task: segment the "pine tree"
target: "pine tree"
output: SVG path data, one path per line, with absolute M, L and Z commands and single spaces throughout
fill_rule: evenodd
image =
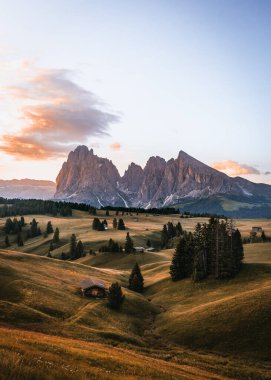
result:
M 53 242 L 55 243 L 59 243 L 60 239 L 59 234 L 59 229 L 60 228 L 56 227 L 53 238 Z
M 76 247 L 75 258 L 77 259 L 83 256 L 84 254 L 84 246 L 81 240 L 79 240 Z
M 120 230 L 125 230 L 126 228 L 124 222 L 122 218 L 121 217 L 118 221 L 118 224 L 117 229 Z
M 125 244 L 124 249 L 125 249 L 125 253 L 132 253 L 134 250 L 133 241 L 129 234 L 129 232 L 127 232 Z
M 194 250 L 192 276 L 192 281 L 197 282 L 203 279 L 207 276 L 207 254 L 205 236 L 205 228 L 199 222 L 196 226 L 194 234 Z
M 178 237 L 182 235 L 183 234 L 183 230 L 180 222 L 178 222 L 176 226 L 176 236 L 178 236 Z
M 161 246 L 162 250 L 164 248 L 168 248 L 168 244 L 169 240 L 168 235 L 167 227 L 168 226 L 164 225 L 161 233 Z
M 151 246 L 151 242 L 149 238 L 146 243 L 147 247 L 150 248 Z
M 180 238 L 173 255 L 172 262 L 170 268 L 170 274 L 173 281 L 176 281 L 180 279 L 185 278 L 191 275 L 192 271 L 193 249 L 194 249 L 192 237 L 188 234 Z
M 243 247 L 242 238 L 239 230 L 237 229 L 236 229 L 233 234 L 232 239 L 233 237 L 233 254 L 235 261 L 236 270 L 237 272 L 240 271 L 244 257 L 244 251 Z
M 113 228 L 116 229 L 117 229 L 117 224 L 118 226 L 117 220 L 115 217 L 113 220 Z
M 54 250 L 54 246 L 52 241 L 50 244 L 49 251 L 50 252 Z
M 167 226 L 167 230 L 168 238 L 171 239 L 176 236 L 176 231 L 174 226 L 172 222 L 168 222 Z
M 136 292 L 141 293 L 143 292 L 144 284 L 144 280 L 139 266 L 138 263 L 135 263 L 129 278 L 129 284 L 128 288 Z
M 6 234 L 10 234 L 12 232 L 13 228 L 13 223 L 11 219 L 12 218 L 7 218 L 5 224 L 4 231 L 5 229 Z
M 20 231 L 17 236 L 17 243 L 18 247 L 20 247 L 24 246 L 23 240 Z
M 72 259 L 74 259 L 76 254 L 77 240 L 75 234 L 72 234 L 70 240 L 70 247 L 69 254 Z
M 117 281 L 116 283 L 112 283 L 110 287 L 109 288 L 108 297 L 108 301 L 109 307 L 115 310 L 119 310 L 121 307 L 123 303 L 125 297 L 123 294 L 121 287 Z
M 20 221 L 21 228 L 22 227 L 26 226 L 25 225 L 25 220 L 23 216 L 21 216 Z
M 50 234 L 54 232 L 51 221 L 48 221 L 46 230 L 47 234 Z
M 5 240 L 5 245 L 6 247 L 10 247 L 9 237 L 10 236 L 6 235 Z
M 35 219 L 35 217 L 30 224 L 31 225 L 30 230 L 30 236 L 33 237 L 39 236 L 41 232 L 39 228 L 38 227 L 38 223 Z

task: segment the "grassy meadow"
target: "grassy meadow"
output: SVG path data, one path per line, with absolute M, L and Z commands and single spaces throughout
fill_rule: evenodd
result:
M 98 232 L 91 229 L 93 217 L 84 212 L 74 211 L 72 218 L 57 218 L 41 215 L 26 216 L 27 228 L 34 216 L 43 232 L 49 219 L 60 231 L 61 247 L 52 251 L 53 258 L 47 257 L 52 236 L 28 239 L 22 247 L 17 247 L 14 236 L 10 235 L 11 247 L 4 250 L 4 232 L 0 233 L 0 272 L 0 356 L 0 379 L 123 379 L 271 379 L 271 326 L 270 322 L 271 308 L 271 243 L 245 244 L 245 264 L 239 275 L 233 279 L 220 281 L 210 279 L 194 284 L 188 279 L 173 283 L 168 275 L 173 249 L 149 253 L 132 254 L 116 253 L 99 253 L 95 256 L 89 254 L 75 261 L 64 261 L 59 259 L 62 252 L 68 252 L 70 235 L 74 233 L 84 244 L 87 250 L 96 249 L 111 238 L 123 244 L 128 230 L 136 246 L 146 246 L 147 239 L 158 246 L 161 227 L 169 221 L 180 222 L 185 230 L 193 230 L 196 223 L 207 221 L 203 218 L 193 218 L 181 219 L 176 215 L 171 216 L 121 215 L 127 227 L 127 231 L 112 230 L 113 212 L 108 218 L 102 210 L 98 212 L 99 219 L 107 218 L 109 230 Z M 78 281 L 89 276 L 93 276 L 103 279 L 108 286 L 114 281 L 120 281 L 126 299 L 120 312 L 109 309 L 106 300 L 89 299 L 82 297 Z M 144 294 L 137 294 L 127 289 L 129 274 L 135 262 L 139 262 L 145 282 Z M 271 236 L 271 220 L 236 220 L 235 223 L 244 237 L 248 236 L 252 226 L 260 226 Z M 0 227 L 2 231 L 5 220 L 0 219 Z

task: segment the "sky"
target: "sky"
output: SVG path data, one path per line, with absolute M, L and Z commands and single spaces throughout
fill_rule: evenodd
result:
M 99 0 L 0 0 L 0 179 L 20 178 L 55 179 L 69 151 L 82 144 L 94 149 L 95 154 L 111 159 L 122 174 L 132 161 L 144 166 L 149 157 L 158 155 L 167 159 L 174 157 L 182 150 L 205 163 L 232 176 L 239 175 L 252 181 L 271 183 L 271 156 L 270 152 L 271 132 L 271 2 L 263 0 Z

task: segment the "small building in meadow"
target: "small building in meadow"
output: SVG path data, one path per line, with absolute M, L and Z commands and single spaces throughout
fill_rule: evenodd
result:
M 90 277 L 80 281 L 80 285 L 83 295 L 83 296 L 97 298 L 103 298 L 107 296 L 107 287 L 103 280 L 99 279 L 95 277 Z
M 137 253 L 142 253 L 146 250 L 145 249 L 144 247 L 137 246 L 139 247 L 134 247 L 134 252 Z
M 262 232 L 262 227 L 258 226 L 254 226 L 253 228 L 252 226 L 252 231 L 250 232 L 254 232 L 259 233 L 257 232 Z

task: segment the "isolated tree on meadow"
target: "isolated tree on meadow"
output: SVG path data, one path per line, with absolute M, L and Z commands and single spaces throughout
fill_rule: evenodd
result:
M 53 242 L 56 243 L 58 243 L 60 240 L 59 233 L 59 229 L 60 228 L 56 227 L 53 238 Z
M 77 244 L 77 239 L 75 235 L 76 234 L 72 234 L 70 240 L 70 245 L 69 254 L 72 259 L 76 258 L 75 257 Z
M 118 282 L 114 282 L 116 283 L 112 283 L 110 287 L 109 286 L 108 301 L 109 307 L 115 310 L 119 310 L 120 309 L 125 297 L 123 294 L 121 287 Z
M 48 221 L 46 229 L 47 234 L 50 234 L 54 232 L 53 227 L 51 221 Z
M 151 247 L 151 242 L 149 238 L 146 243 L 147 247 L 151 248 L 149 247 Z
M 124 222 L 122 218 L 121 217 L 118 221 L 118 224 L 117 229 L 120 230 L 125 230 L 126 228 Z
M 132 238 L 130 236 L 129 232 L 127 232 L 125 244 L 124 249 L 126 254 L 127 253 L 132 253 L 134 251 L 134 247 Z
M 118 226 L 117 220 L 118 219 L 114 218 L 112 224 L 114 229 L 117 229 L 117 224 Z
M 135 263 L 129 278 L 129 284 L 128 288 L 136 292 L 141 293 L 143 292 L 144 284 L 144 280 L 139 266 L 138 263 Z
M 109 211 L 110 210 L 106 210 L 106 216 L 110 216 Z

